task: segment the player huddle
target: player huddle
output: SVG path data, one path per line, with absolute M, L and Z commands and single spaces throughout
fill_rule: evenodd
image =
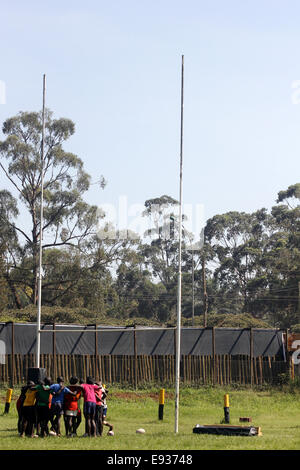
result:
M 20 437 L 28 436 L 32 437 L 61 436 L 61 421 L 63 417 L 65 427 L 66 437 L 72 437 L 77 436 L 77 430 L 82 420 L 81 399 L 83 397 L 83 413 L 85 420 L 85 430 L 84 437 L 91 437 L 102 436 L 104 424 L 109 427 L 108 435 L 113 435 L 113 426 L 106 421 L 106 416 L 107 410 L 106 399 L 108 392 L 106 388 L 102 385 L 101 381 L 96 382 L 92 377 L 87 377 L 86 381 L 80 380 L 76 377 L 70 377 L 70 385 L 65 386 L 63 377 L 58 377 L 56 383 L 52 383 L 51 378 L 47 377 L 43 381 L 36 384 L 30 380 L 22 389 L 20 396 L 17 402 L 18 417 L 18 430 Z

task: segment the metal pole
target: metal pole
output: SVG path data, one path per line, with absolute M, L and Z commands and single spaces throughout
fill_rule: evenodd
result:
M 137 348 L 136 328 L 136 325 L 134 323 L 134 358 L 135 362 L 134 369 L 134 378 L 135 390 L 137 390 L 138 368 Z
M 251 388 L 253 385 L 253 352 L 254 352 L 253 349 L 253 328 L 250 328 L 250 374 Z
M 42 251 L 43 229 L 43 202 L 44 168 L 44 148 L 45 126 L 45 99 L 46 77 L 44 73 L 43 78 L 43 98 L 42 121 L 42 130 L 41 153 L 41 189 L 40 212 L 40 228 L 39 259 L 38 282 L 38 303 L 37 326 L 36 351 L 36 367 L 39 368 L 40 366 L 40 342 L 41 308 L 41 298 L 42 276 Z
M 289 352 L 289 342 L 288 344 L 289 331 L 290 330 L 286 329 L 286 362 L 288 377 L 291 378 L 291 364 Z
M 206 285 L 205 263 L 205 256 L 203 253 L 202 262 L 202 274 L 203 294 L 203 301 L 204 305 L 203 316 L 203 325 L 205 329 L 207 326 L 207 317 L 208 305 L 208 301 Z
M 194 280 L 194 252 L 192 249 L 192 326 L 194 326 L 194 322 L 195 304 L 195 297 Z
M 300 322 L 300 281 L 298 281 L 298 318 Z
M 57 376 L 56 357 L 56 325 L 54 321 L 53 326 L 53 374 L 56 379 Z
M 176 349 L 176 366 L 175 389 L 175 433 L 178 433 L 179 405 L 179 393 L 180 371 L 180 349 L 181 327 L 181 272 L 182 230 L 182 179 L 183 157 L 183 105 L 184 75 L 184 57 L 182 54 L 181 81 L 181 127 L 180 150 L 180 184 L 179 207 L 179 249 L 178 266 L 179 264 L 178 273 L 178 282 L 177 305 L 177 314 Z
M 15 387 L 14 386 L 15 370 L 15 339 L 14 326 L 14 322 L 11 322 L 11 327 L 12 341 L 11 345 L 12 345 L 11 351 L 11 355 L 12 363 L 11 361 L 12 366 L 11 375 L 11 388 Z
M 215 334 L 215 327 L 212 327 L 212 346 L 213 364 L 213 385 L 215 385 L 216 377 L 216 351 Z

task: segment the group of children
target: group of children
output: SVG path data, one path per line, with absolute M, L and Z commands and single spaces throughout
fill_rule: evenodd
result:
M 66 436 L 70 437 L 77 436 L 77 430 L 82 420 L 81 404 L 81 396 L 84 402 L 83 413 L 85 420 L 85 437 L 91 436 L 93 437 L 102 436 L 104 424 L 109 427 L 108 434 L 113 434 L 113 426 L 106 421 L 107 408 L 106 399 L 108 392 L 99 380 L 97 383 L 92 377 L 87 377 L 86 382 L 75 377 L 70 377 L 70 385 L 64 386 L 64 377 L 58 377 L 56 383 L 52 383 L 51 378 L 47 376 L 43 381 L 36 384 L 29 380 L 26 385 L 22 387 L 20 396 L 17 402 L 18 420 L 18 430 L 20 437 L 28 436 L 33 437 L 45 437 L 50 435 L 61 436 L 61 422 L 62 416 L 64 421 Z

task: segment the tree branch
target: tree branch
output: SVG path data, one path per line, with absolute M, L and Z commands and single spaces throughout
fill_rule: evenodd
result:
M 20 189 L 10 176 L 3 165 L 2 164 L 0 161 L 0 166 L 4 172 L 7 177 L 10 181 L 15 187 L 19 193 L 22 193 L 21 189 Z

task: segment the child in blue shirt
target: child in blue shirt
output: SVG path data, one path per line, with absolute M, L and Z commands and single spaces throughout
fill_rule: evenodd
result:
M 57 377 L 57 383 L 50 386 L 50 389 L 52 396 L 50 414 L 50 419 L 52 427 L 50 433 L 59 436 L 61 435 L 60 428 L 60 424 L 61 418 L 64 413 L 63 405 L 64 401 L 64 395 L 68 393 L 73 394 L 71 395 L 76 395 L 76 393 L 71 391 L 69 388 L 64 386 L 64 377 Z

